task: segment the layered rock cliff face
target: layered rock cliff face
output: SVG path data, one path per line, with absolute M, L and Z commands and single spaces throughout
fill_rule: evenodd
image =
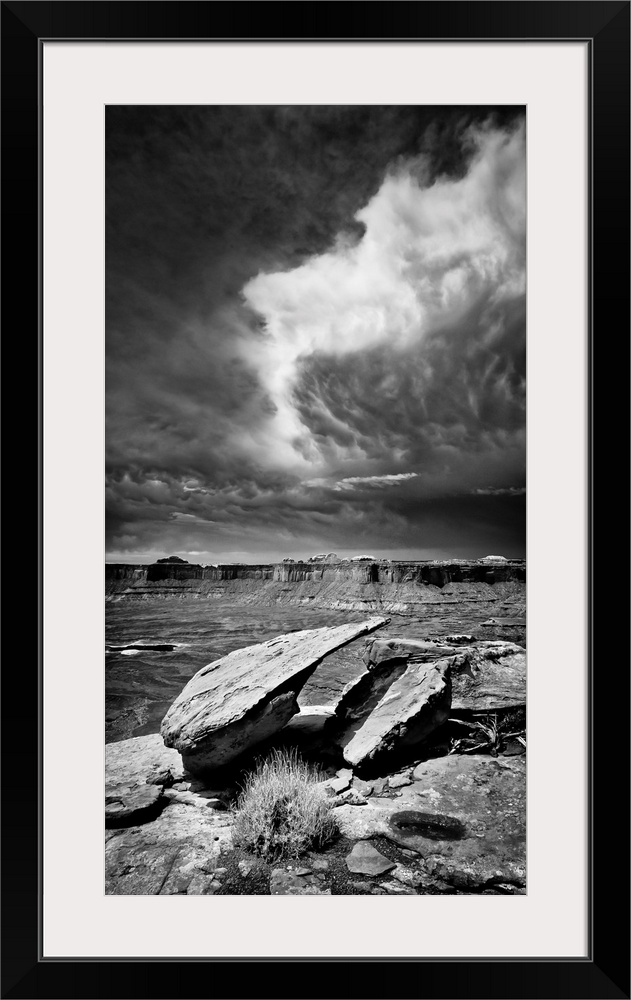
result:
M 526 576 L 525 560 L 511 560 L 496 564 L 477 560 L 442 562 L 368 560 L 364 561 L 316 562 L 286 562 L 274 564 L 230 564 L 203 566 L 197 564 L 164 562 L 144 565 L 105 564 L 106 600 L 120 600 L 174 597 L 224 598 L 232 603 L 259 605 L 286 604 L 349 610 L 405 611 L 419 604 L 457 603 L 463 599 L 476 601 L 503 598 L 523 589 Z

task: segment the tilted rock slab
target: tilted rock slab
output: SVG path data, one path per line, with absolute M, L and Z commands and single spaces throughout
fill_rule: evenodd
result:
M 444 660 L 449 667 L 452 685 L 452 711 L 497 711 L 526 705 L 526 652 L 524 648 L 513 643 L 497 641 L 481 643 L 463 648 L 455 655 Z
M 424 860 L 420 870 L 423 890 L 427 892 L 477 892 L 488 890 L 504 891 L 511 886 L 517 891 L 526 886 L 526 767 L 525 758 L 455 755 L 428 760 L 415 767 L 413 784 L 401 789 L 397 798 L 380 798 L 373 795 L 361 809 L 345 804 L 335 810 L 341 834 L 353 840 L 384 836 L 401 847 L 413 851 Z
M 448 718 L 451 702 L 451 690 L 448 660 L 440 660 L 433 663 L 414 663 L 393 683 L 367 719 L 343 750 L 345 760 L 353 766 L 360 766 L 388 751 L 399 751 L 419 743 Z
M 410 664 L 427 663 L 458 651 L 453 645 L 427 640 L 376 639 L 367 643 L 363 659 L 366 666 L 365 670 L 346 685 L 340 696 L 335 709 L 335 742 L 342 748 L 350 742 L 395 681 L 403 675 Z
M 186 768 L 197 773 L 219 768 L 230 762 L 254 745 L 268 738 L 285 725 L 298 711 L 296 696 L 323 658 L 335 650 L 389 622 L 387 618 L 375 617 L 363 622 L 301 631 L 279 636 L 263 643 L 239 649 L 201 669 L 189 682 L 164 717 L 160 731 L 165 744 L 180 751 Z

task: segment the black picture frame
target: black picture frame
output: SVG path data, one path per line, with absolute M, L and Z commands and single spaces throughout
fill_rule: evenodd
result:
M 38 342 L 40 360 L 36 409 L 41 412 L 40 62 L 43 40 L 178 39 L 246 40 L 585 40 L 590 48 L 591 112 L 590 332 L 589 339 L 590 900 L 589 956 L 586 958 L 488 960 L 243 959 L 149 961 L 142 958 L 54 960 L 41 958 L 39 865 L 41 861 L 41 759 L 35 739 L 24 740 L 24 721 L 14 704 L 41 705 L 42 564 L 42 428 L 39 420 L 38 561 L 39 646 L 37 658 L 22 656 L 19 673 L 9 662 L 4 672 L 2 755 L 3 939 L 2 997 L 368 997 L 629 998 L 629 676 L 627 631 L 618 623 L 628 621 L 628 408 L 621 414 L 619 400 L 629 401 L 629 2 L 266 3 L 2 2 L 3 314 L 5 335 L 19 328 L 26 358 Z M 609 427 L 624 475 L 595 460 L 596 429 Z M 605 488 L 608 504 L 622 493 L 623 514 L 605 518 Z M 32 378 L 33 360 L 19 361 Z

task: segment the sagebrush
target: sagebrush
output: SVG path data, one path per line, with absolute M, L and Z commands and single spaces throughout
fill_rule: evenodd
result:
M 335 837 L 337 828 L 331 801 L 319 783 L 327 776 L 304 762 L 294 750 L 274 750 L 265 759 L 258 761 L 255 770 L 246 777 L 235 807 L 233 838 L 234 844 L 269 859 L 298 856 L 304 850 L 323 847 Z

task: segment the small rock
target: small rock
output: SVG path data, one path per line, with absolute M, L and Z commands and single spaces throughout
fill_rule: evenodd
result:
M 404 787 L 411 784 L 413 782 L 407 773 L 405 774 L 400 774 L 392 776 L 388 778 L 388 788 L 399 788 Z
M 361 795 L 367 798 L 373 793 L 373 784 L 358 778 L 353 778 L 352 787 Z
M 481 623 L 481 627 L 494 627 L 499 625 L 499 624 L 495 619 L 491 618 L 489 618 L 489 619 Z
M 328 869 L 329 863 L 325 858 L 317 857 L 319 856 L 309 855 L 311 864 L 314 869 L 322 871 Z
M 276 869 L 272 871 L 270 881 L 270 894 L 275 895 L 330 895 L 332 891 L 322 889 L 317 883 L 313 876 L 301 877 L 292 872 L 281 869 Z
M 422 880 L 420 875 L 410 869 L 398 865 L 392 872 L 392 877 L 403 884 L 414 887 L 420 885 Z
M 367 799 L 359 793 L 353 789 L 349 789 L 338 796 L 334 804 L 336 806 L 344 804 L 359 806 L 367 804 Z
M 178 878 L 172 888 L 170 894 L 187 894 L 189 885 L 191 880 L 187 878 Z
M 146 778 L 146 784 L 160 785 L 164 787 L 169 787 L 173 785 L 175 780 L 172 773 L 169 769 L 166 769 Z
M 247 877 L 255 866 L 255 862 L 247 860 L 242 860 L 238 862 L 238 867 L 242 876 Z
M 322 783 L 322 786 L 327 793 L 331 795 L 337 795 L 346 790 L 350 787 L 350 780 L 346 778 L 332 778 Z
M 352 888 L 364 893 L 370 893 L 374 887 L 371 882 L 350 881 L 349 884 Z
M 358 874 L 362 874 L 374 876 L 379 875 L 391 870 L 396 867 L 395 863 L 390 861 L 385 857 L 371 845 L 364 841 L 360 841 L 354 845 L 350 855 L 346 859 L 346 863 L 350 872 Z
M 353 778 L 353 773 L 352 769 L 348 768 L 342 768 L 336 772 L 338 778 L 346 781 L 350 784 Z
M 217 867 L 214 872 L 215 876 L 223 875 L 227 873 L 228 869 L 225 867 Z
M 402 853 L 408 857 L 413 858 L 418 857 L 418 853 L 405 848 L 401 848 L 401 853 Z
M 191 786 L 191 781 L 180 781 L 173 784 L 172 788 L 178 791 L 186 791 L 190 790 Z
M 188 886 L 187 893 L 189 895 L 199 895 L 212 894 L 207 891 L 212 888 L 212 892 L 214 892 L 220 887 L 220 883 L 216 883 L 212 877 L 199 873 L 193 877 Z
M 226 811 L 226 806 L 224 802 L 220 799 L 216 798 L 209 798 L 205 800 L 208 808 L 214 809 L 220 811 Z

